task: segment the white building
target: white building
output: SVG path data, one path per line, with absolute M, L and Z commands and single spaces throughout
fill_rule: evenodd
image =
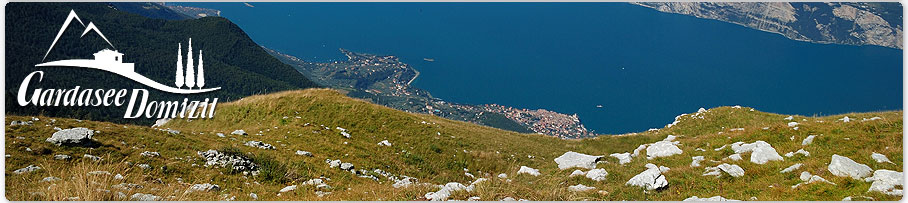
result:
M 97 63 L 103 64 L 107 67 L 114 70 L 119 71 L 123 71 L 134 72 L 134 63 L 123 63 L 123 55 L 125 54 L 119 52 L 115 50 L 104 49 L 93 54 Z

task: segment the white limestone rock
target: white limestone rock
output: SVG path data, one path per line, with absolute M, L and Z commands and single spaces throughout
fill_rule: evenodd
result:
M 452 192 L 465 190 L 468 188 L 467 187 L 460 183 L 452 182 L 450 182 L 441 187 L 438 191 L 434 192 L 430 192 L 424 195 L 425 198 L 432 201 L 443 201 L 447 200 L 450 196 Z
M 160 196 L 156 196 L 151 194 L 138 193 L 134 193 L 130 198 L 130 200 L 135 201 L 160 201 L 162 198 Z
M 568 189 L 569 191 L 578 192 L 583 192 L 591 190 L 596 189 L 595 187 L 586 186 L 582 184 L 577 184 L 579 185 L 569 186 Z
M 781 171 L 781 173 L 785 173 L 792 172 L 799 169 L 802 165 L 801 163 L 797 163 L 793 165 L 786 168 Z
M 249 135 L 243 130 L 236 130 L 231 133 L 233 135 Z
M 641 151 L 647 148 L 647 144 L 642 144 L 644 145 L 639 145 L 633 152 L 631 155 L 633 157 L 635 157 L 639 155 Z
M 865 181 L 872 181 L 872 184 L 868 190 L 868 192 L 878 192 L 889 195 L 899 196 L 903 196 L 903 182 L 904 178 L 902 172 L 891 171 L 891 170 L 880 169 L 873 172 L 873 176 L 866 179 Z
M 719 196 L 715 196 L 707 198 L 700 198 L 696 196 L 693 196 L 683 200 L 684 201 L 706 202 L 711 201 L 739 201 L 737 200 L 727 199 L 723 197 Z
M 377 144 L 380 146 L 391 146 L 391 144 L 388 140 L 384 140 L 380 142 Z
M 192 192 L 199 191 L 203 192 L 214 191 L 218 191 L 221 189 L 218 185 L 214 184 L 207 183 L 203 184 L 196 184 L 192 185 L 188 190 L 187 188 L 187 192 Z
M 894 163 L 888 159 L 887 156 L 884 155 L 879 153 L 873 152 L 871 156 L 871 158 L 875 160 L 876 162 L 881 163 Z
M 298 186 L 296 185 L 290 185 L 292 186 L 287 186 L 283 188 L 280 190 L 278 191 L 281 193 L 292 191 L 297 189 Z
M 312 157 L 314 155 L 311 152 L 298 150 L 294 153 L 297 155 L 304 156 Z
M 94 131 L 86 128 L 79 127 L 75 128 L 61 130 L 53 133 L 52 137 L 46 139 L 46 141 L 54 144 L 58 146 L 64 145 L 71 146 L 82 146 L 86 145 L 91 144 Z
M 740 154 L 733 154 L 727 157 L 727 159 L 729 159 L 733 161 L 739 161 L 743 159 Z
M 663 174 L 661 173 L 669 170 L 669 168 L 662 166 L 657 166 L 653 164 L 646 164 L 647 169 L 639 174 L 631 178 L 625 185 L 636 186 L 645 188 L 647 190 L 653 190 L 660 189 L 669 185 Z
M 804 146 L 812 144 L 813 140 L 818 136 L 815 135 L 810 135 L 803 140 L 802 141 L 802 146 Z
M 693 158 L 692 156 L 692 161 L 690 165 L 690 167 L 699 167 L 701 166 L 700 162 L 706 159 L 705 158 L 704 156 L 694 156 Z
M 15 170 L 13 173 L 19 175 L 17 174 L 22 174 L 31 172 L 36 171 L 41 169 L 41 167 L 32 165 L 29 165 L 29 166 Z
M 605 169 L 593 169 L 585 173 L 587 174 L 584 176 L 595 181 L 601 181 L 606 180 L 606 175 L 607 177 L 608 173 Z
M 828 169 L 833 175 L 841 177 L 850 177 L 854 179 L 861 180 L 862 178 L 870 176 L 872 170 L 868 165 L 858 163 L 849 158 L 835 154 L 831 156 L 831 160 Z
M 722 165 L 716 166 L 721 170 L 727 173 L 733 177 L 740 177 L 744 175 L 745 171 L 740 166 L 732 164 L 723 163 Z
M 619 159 L 619 164 L 623 165 L 624 164 L 631 162 L 631 160 L 632 158 L 630 153 L 614 153 L 608 156 L 610 156 Z
M 602 156 L 595 156 L 583 154 L 571 151 L 569 151 L 553 160 L 558 164 L 559 169 L 563 170 L 575 167 L 590 169 L 592 169 L 596 167 L 597 162 L 601 160 Z
M 677 142 L 668 141 L 662 140 L 664 141 L 659 141 L 650 145 L 646 149 L 646 154 L 648 159 L 662 157 L 666 157 L 684 153 L 680 148 L 676 146 Z
M 521 174 L 526 174 L 534 176 L 538 176 L 542 174 L 538 171 L 540 170 L 535 169 L 525 166 L 521 166 L 521 167 L 517 173 L 518 175 Z

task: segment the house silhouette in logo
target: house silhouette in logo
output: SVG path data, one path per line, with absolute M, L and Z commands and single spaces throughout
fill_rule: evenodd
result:
M 107 68 L 112 69 L 116 69 L 116 71 L 121 71 L 134 72 L 134 63 L 123 63 L 123 54 L 115 50 L 105 49 L 102 50 L 93 54 L 95 58 L 94 59 L 96 63 L 103 64 Z

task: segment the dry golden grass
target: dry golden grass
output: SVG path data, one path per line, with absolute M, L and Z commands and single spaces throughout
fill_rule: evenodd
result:
M 7 126 L 7 195 L 10 200 L 63 200 L 69 197 L 78 197 L 82 200 L 122 200 L 110 186 L 124 182 L 140 184 L 145 188 L 122 192 L 129 196 L 137 192 L 160 196 L 168 200 L 252 200 L 249 193 L 256 193 L 259 200 L 421 200 L 426 193 L 438 189 L 426 186 L 393 188 L 388 180 L 373 181 L 327 166 L 324 159 L 340 159 L 362 169 L 381 169 L 395 174 L 416 177 L 421 183 L 440 184 L 451 182 L 469 183 L 474 180 L 464 174 L 465 167 L 472 175 L 489 179 L 471 192 L 455 192 L 451 198 L 460 200 L 475 196 L 483 200 L 498 200 L 508 197 L 533 200 L 682 200 L 691 196 L 708 197 L 719 195 L 727 198 L 747 200 L 754 196 L 759 200 L 840 200 L 846 196 L 867 196 L 879 200 L 895 200 L 901 197 L 866 192 L 870 183 L 832 176 L 826 169 L 831 154 L 847 156 L 874 169 L 900 170 L 902 163 L 902 111 L 858 113 L 821 117 L 793 116 L 800 123 L 798 131 L 788 127 L 784 115 L 727 107 L 710 109 L 703 119 L 684 117 L 677 126 L 633 135 L 609 136 L 579 140 L 562 140 L 541 135 L 516 133 L 427 115 L 407 113 L 349 98 L 332 90 L 312 89 L 253 96 L 234 102 L 219 104 L 216 117 L 209 120 L 173 120 L 164 127 L 182 131 L 178 136 L 148 127 L 57 118 L 53 124 L 44 116 L 32 126 Z M 605 181 L 596 182 L 584 177 L 568 177 L 572 170 L 559 170 L 553 160 L 568 150 L 595 155 L 629 152 L 641 144 L 662 140 L 669 134 L 678 136 L 684 154 L 650 160 L 639 157 L 625 165 L 619 165 L 617 159 L 606 157 L 608 163 L 598 164 L 609 173 Z M 748 162 L 749 154 L 743 154 L 744 161 L 732 162 L 744 168 L 747 174 L 741 178 L 701 176 L 703 168 L 689 167 L 692 156 L 704 156 L 703 166 L 713 166 L 733 152 L 729 149 L 714 151 L 720 146 L 739 141 L 750 143 L 757 140 L 769 142 L 781 155 L 803 148 L 811 153 L 810 157 L 797 156 L 760 165 Z M 196 151 L 234 149 L 261 164 L 268 162 L 270 175 L 244 176 L 225 169 L 203 167 Z M 101 131 L 94 137 L 103 146 L 96 148 L 58 147 L 43 141 L 53 133 L 53 126 L 64 128 L 83 127 Z M 666 190 L 644 192 L 641 188 L 624 186 L 625 181 L 644 170 L 646 162 L 671 167 L 665 174 L 670 185 Z M 332 188 L 322 191 L 331 193 L 320 198 L 312 186 L 301 186 L 292 192 L 278 193 L 281 188 L 302 183 L 313 178 L 324 178 Z M 797 184 L 799 171 L 809 171 L 839 185 L 812 184 L 793 189 L 791 185 Z M 215 192 L 185 192 L 192 182 L 218 184 L 223 189 Z M 265 150 L 242 145 L 249 140 L 261 141 L 276 146 L 276 150 Z M 515 175 L 521 165 L 541 170 L 542 176 Z M 885 154 L 895 163 L 876 163 L 868 156 L 873 152 Z M 40 165 L 42 170 L 20 175 L 11 172 L 31 164 Z M 567 186 L 582 184 L 598 188 L 589 192 L 570 192 Z M 82 154 L 102 155 L 106 160 L 98 163 L 80 161 Z M 798 172 L 785 174 L 777 172 L 795 163 L 804 163 Z M 342 138 L 334 127 L 344 127 L 353 135 L 353 139 Z M 802 138 L 820 134 L 811 146 L 800 146 Z M 77 159 L 70 161 L 53 160 L 54 154 L 68 154 Z M 54 183 L 38 182 L 47 175 L 65 179 Z M 142 151 L 158 151 L 163 157 L 140 157 Z M 85 174 L 97 170 L 109 171 L 112 176 L 91 176 Z M 143 170 L 125 163 L 150 164 L 154 169 Z M 311 151 L 314 157 L 296 156 L 295 150 Z M 8 116 L 8 121 L 28 120 L 31 116 Z M 244 129 L 249 135 L 229 135 L 232 130 Z M 858 121 L 846 123 L 836 121 L 846 115 Z M 387 139 L 394 145 L 380 148 L 377 142 Z M 880 116 L 882 120 L 861 122 L 862 118 Z M 112 180 L 117 172 L 126 176 L 126 180 Z M 499 173 L 507 173 L 509 180 L 496 178 Z M 733 128 L 745 128 L 745 131 L 729 131 Z M 96 192 L 99 188 L 112 193 Z M 43 191 L 46 195 L 31 195 Z M 227 134 L 223 139 L 217 133 Z

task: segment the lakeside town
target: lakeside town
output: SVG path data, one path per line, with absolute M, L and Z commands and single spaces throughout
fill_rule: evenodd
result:
M 409 65 L 400 61 L 397 56 L 358 53 L 343 49 L 339 50 L 349 58 L 344 61 L 335 61 L 323 63 L 306 62 L 296 57 L 263 47 L 268 52 L 279 59 L 295 68 L 306 76 L 318 83 L 328 87 L 347 91 L 348 96 L 367 100 L 374 103 L 409 112 L 429 114 L 455 120 L 460 120 L 518 132 L 543 134 L 568 139 L 595 137 L 596 134 L 585 128 L 576 114 L 570 115 L 542 109 L 523 109 L 494 104 L 473 105 L 453 103 L 434 97 L 427 91 L 409 85 L 420 73 Z

